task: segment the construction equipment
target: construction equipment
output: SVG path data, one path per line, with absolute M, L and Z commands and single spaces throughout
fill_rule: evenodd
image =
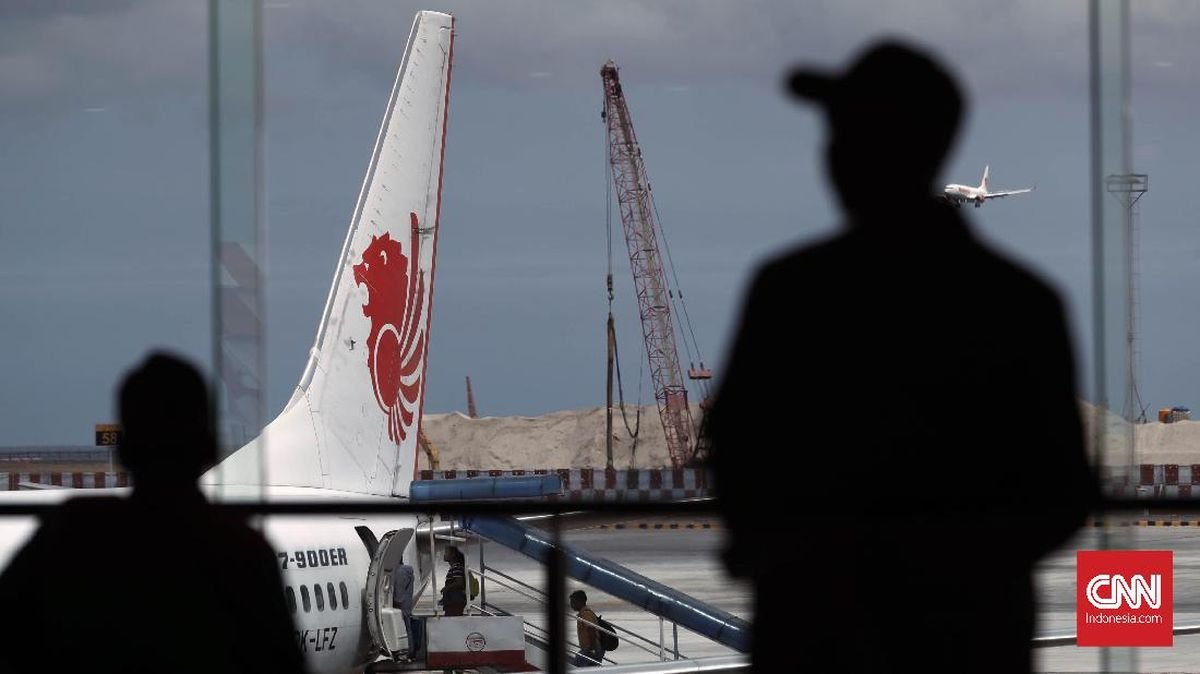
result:
M 1180 421 L 1190 420 L 1190 409 L 1182 406 L 1176 406 L 1172 407 L 1159 409 L 1158 419 L 1160 423 L 1174 423 Z
M 423 430 L 418 430 L 418 443 L 425 454 L 428 461 L 430 470 L 440 470 L 440 464 L 439 453 L 436 447 L 428 439 Z
M 472 389 L 470 377 L 466 376 L 466 388 L 468 412 L 468 417 L 473 419 L 477 418 L 477 412 L 475 400 Z
M 664 262 L 658 246 L 661 229 L 644 164 L 620 81 L 616 64 L 610 60 L 600 69 L 604 90 L 604 106 L 602 117 L 606 124 L 610 175 L 618 203 L 633 275 L 646 351 L 657 404 L 673 466 L 681 467 L 701 458 L 704 448 L 693 444 L 696 433 L 676 345 L 672 306 L 675 301 L 682 307 L 682 292 L 674 293 L 668 283 Z M 689 379 L 706 383 L 712 376 L 701 360 L 699 367 L 689 366 Z M 670 251 L 668 246 L 666 263 L 670 265 Z M 687 321 L 686 307 L 682 318 Z

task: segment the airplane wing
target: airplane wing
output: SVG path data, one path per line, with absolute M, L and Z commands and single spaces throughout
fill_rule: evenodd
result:
M 1022 189 L 992 192 L 990 192 L 983 198 L 988 199 L 1003 197 L 1032 192 L 1034 187 Z

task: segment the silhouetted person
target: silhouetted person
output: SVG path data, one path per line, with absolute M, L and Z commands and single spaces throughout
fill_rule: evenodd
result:
M 582 590 L 575 590 L 569 597 L 570 608 L 577 612 L 576 627 L 579 651 L 573 659 L 572 664 L 576 668 L 602 666 L 605 653 L 598 628 L 599 618 L 591 608 L 587 606 L 587 594 Z
M 446 616 L 462 616 L 467 604 L 467 582 L 465 564 L 465 555 L 455 546 L 449 546 L 442 557 L 449 565 L 441 592 L 442 596 L 441 602 Z
M 417 638 L 417 631 L 413 627 L 414 593 L 414 571 L 412 567 L 404 562 L 402 557 L 393 572 L 392 581 L 392 606 L 401 610 L 406 631 L 408 647 L 406 655 L 409 659 L 414 659 L 418 651 Z
M 78 669 L 90 672 L 247 672 L 302 672 L 304 665 L 283 592 L 276 556 L 259 533 L 207 500 L 197 488 L 197 477 L 217 460 L 208 389 L 196 368 L 170 355 L 154 354 L 127 375 L 119 391 L 119 414 L 124 436 L 118 449 L 120 461 L 132 474 L 133 488 L 129 498 L 78 496 L 43 518 L 40 527 L 0 577 L 0 625 L 6 645 L 0 649 L 0 670 L 7 672 L 42 672 L 52 669 Z
M 1045 282 L 981 244 L 957 211 L 934 196 L 934 182 L 957 131 L 964 104 L 957 84 L 932 58 L 902 44 L 887 41 L 868 50 L 842 75 L 798 70 L 787 79 L 792 94 L 822 106 L 828 122 L 827 169 L 844 211 L 845 228 L 829 239 L 786 252 L 760 267 L 753 282 L 710 419 L 715 484 L 730 538 L 723 558 L 730 574 L 753 580 L 756 589 L 753 658 L 756 671 L 1030 671 L 1034 615 L 1031 570 L 1038 558 L 1067 541 L 1096 503 L 1098 488 L 1086 458 L 1076 397 L 1074 360 L 1061 300 Z

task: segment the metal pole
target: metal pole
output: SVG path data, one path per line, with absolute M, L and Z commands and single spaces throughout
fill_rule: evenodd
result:
M 547 566 L 548 582 L 548 610 L 550 650 L 549 655 L 549 674 L 566 674 L 566 638 L 565 583 L 565 559 L 562 548 L 560 515 L 555 514 L 551 521 L 553 545 Z
M 610 470 L 614 468 L 613 453 L 613 399 L 612 395 L 613 389 L 614 347 L 615 331 L 613 314 L 610 310 L 607 321 L 607 367 L 606 400 L 606 468 Z M 608 278 L 611 297 L 611 274 Z
M 430 556 L 431 560 L 430 568 L 431 570 L 431 598 L 433 602 L 433 615 L 438 615 L 438 598 L 436 560 L 436 539 L 433 526 L 434 516 L 431 512 L 429 519 Z
M 479 539 L 479 565 L 480 575 L 479 582 L 480 586 L 479 605 L 486 608 L 486 581 L 484 557 L 484 542 L 481 536 Z
M 665 660 L 665 656 L 664 652 L 665 646 L 665 627 L 664 620 L 660 615 L 659 620 L 659 648 L 660 646 L 659 655 L 660 661 Z
M 678 627 L 677 623 L 673 623 L 673 639 L 674 659 L 677 660 L 680 658 L 679 652 L 678 639 Z

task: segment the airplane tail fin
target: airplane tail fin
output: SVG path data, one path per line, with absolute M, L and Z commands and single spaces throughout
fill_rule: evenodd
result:
M 986 193 L 988 190 L 988 181 L 989 169 L 990 167 L 985 165 L 985 167 L 980 185 L 980 189 Z
M 442 174 L 453 47 L 453 16 L 424 10 L 417 14 L 401 61 L 371 159 L 337 266 L 314 344 L 300 382 L 283 411 L 255 440 L 232 454 L 203 478 L 207 484 L 312 487 L 375 495 L 407 496 L 415 471 L 423 401 L 441 197 Z

